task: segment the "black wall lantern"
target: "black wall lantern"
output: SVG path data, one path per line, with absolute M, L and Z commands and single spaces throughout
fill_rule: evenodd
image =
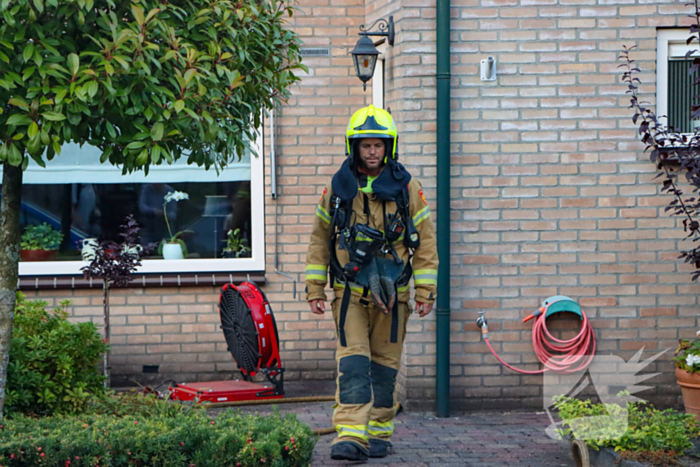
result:
M 355 67 L 356 74 L 363 83 L 363 89 L 366 90 L 366 82 L 373 76 L 379 52 L 372 41 L 368 36 L 379 36 L 387 38 L 389 45 L 393 46 L 395 37 L 393 16 L 389 16 L 388 21 L 384 19 L 379 19 L 367 29 L 363 24 L 360 28 L 358 35 L 362 36 L 358 41 L 355 47 L 351 52 Z M 377 31 L 373 32 L 370 31 L 377 25 Z

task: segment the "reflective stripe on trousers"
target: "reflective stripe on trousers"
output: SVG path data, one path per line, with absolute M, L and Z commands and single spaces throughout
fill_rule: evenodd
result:
M 368 436 L 368 431 L 366 425 L 337 425 L 336 428 L 339 437 L 343 437 L 345 436 L 358 438 L 367 441 L 369 437 Z
M 378 422 L 370 420 L 368 432 L 370 436 L 381 436 L 386 438 L 390 437 L 393 433 L 394 429 L 394 425 L 393 420 L 386 422 Z

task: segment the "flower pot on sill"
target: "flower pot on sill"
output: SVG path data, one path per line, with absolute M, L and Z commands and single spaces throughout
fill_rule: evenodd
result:
M 169 260 L 180 259 L 184 259 L 183 252 L 180 243 L 167 243 L 163 245 L 162 255 L 164 259 Z
M 690 373 L 680 368 L 676 368 L 676 374 L 677 382 L 681 387 L 685 409 L 687 414 L 692 414 L 700 421 L 700 373 Z
M 33 250 L 24 249 L 20 250 L 21 261 L 50 261 L 55 260 L 58 250 Z

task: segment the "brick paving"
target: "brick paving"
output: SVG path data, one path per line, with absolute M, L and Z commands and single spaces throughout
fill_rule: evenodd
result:
M 384 459 L 370 459 L 368 464 L 396 467 L 507 466 L 557 467 L 575 465 L 567 442 L 551 440 L 543 430 L 550 424 L 546 415 L 528 412 L 455 414 L 448 419 L 438 419 L 432 413 L 418 412 L 402 412 L 395 418 L 395 433 L 393 439 L 395 453 Z M 302 404 L 287 404 L 277 406 L 280 413 L 295 412 L 298 418 L 313 429 L 331 427 L 332 402 Z M 317 442 L 312 467 L 356 465 L 358 463 L 331 461 L 330 456 L 330 446 L 334 435 L 324 435 Z M 272 410 L 272 406 L 243 407 L 244 411 L 265 414 Z

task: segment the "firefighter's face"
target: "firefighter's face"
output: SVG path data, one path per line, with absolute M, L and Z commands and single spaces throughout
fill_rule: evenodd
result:
M 383 162 L 385 150 L 385 145 L 383 140 L 378 138 L 365 138 L 360 141 L 359 146 L 360 159 L 366 169 L 373 170 L 380 168 Z

